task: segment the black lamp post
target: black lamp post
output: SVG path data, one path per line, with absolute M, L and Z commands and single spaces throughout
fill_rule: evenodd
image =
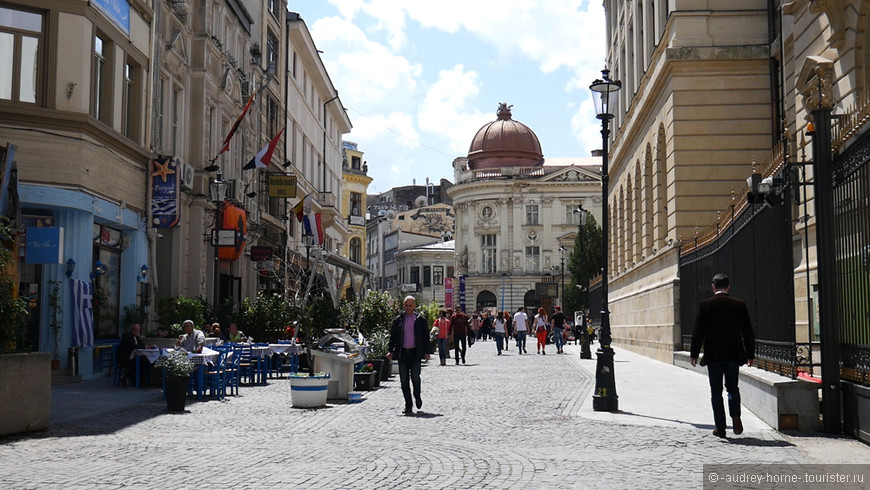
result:
M 210 200 L 216 205 L 213 246 L 214 244 L 214 266 L 213 289 L 213 314 L 216 320 L 219 302 L 219 287 L 220 265 L 219 251 L 220 241 L 220 232 L 223 227 L 223 208 L 229 183 L 222 178 L 222 174 L 218 172 L 213 180 L 209 184 L 209 194 Z
M 559 251 L 561 266 L 561 287 L 560 285 L 561 290 L 560 294 L 561 298 L 561 302 L 564 306 L 565 298 L 565 259 L 564 255 L 566 248 L 562 245 L 560 245 Z
M 621 87 L 621 82 L 610 80 L 609 71 L 605 68 L 602 72 L 602 79 L 596 79 L 590 86 L 597 115 L 603 125 L 601 130 L 603 147 L 602 159 L 602 225 L 603 245 L 602 285 L 601 336 L 597 352 L 596 383 L 593 398 L 593 411 L 618 411 L 618 399 L 616 391 L 613 359 L 614 353 L 610 345 L 611 339 L 608 299 L 608 248 L 609 243 L 608 204 L 608 147 L 610 131 L 609 122 L 614 117 L 613 110 L 617 94 Z
M 589 345 L 589 337 L 585 322 L 586 316 L 586 306 L 584 300 L 584 294 L 587 289 L 586 284 L 576 284 L 578 290 L 579 302 L 581 314 L 580 326 L 581 330 L 581 359 L 591 359 L 591 353 Z M 579 240 L 580 272 L 580 279 L 584 278 L 584 274 L 583 269 L 585 257 L 585 251 L 583 243 L 583 239 L 588 211 L 583 208 L 581 203 L 573 212 L 579 216 L 579 228 L 578 232 Z

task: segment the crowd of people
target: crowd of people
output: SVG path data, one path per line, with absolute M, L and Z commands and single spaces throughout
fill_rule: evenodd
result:
M 533 316 L 527 314 L 524 307 L 519 307 L 516 312 L 484 310 L 469 317 L 460 306 L 455 312 L 451 307 L 441 311 L 439 317 L 433 322 L 433 336 L 436 340 L 441 365 L 446 365 L 447 359 L 453 357 L 456 364 L 465 363 L 465 354 L 468 347 L 476 341 L 486 341 L 491 339 L 495 341 L 497 356 L 509 350 L 509 343 L 513 340 L 519 354 L 528 354 L 527 345 L 527 335 L 533 334 L 536 342 L 536 353 L 545 356 L 547 344 L 554 344 L 557 354 L 564 354 L 563 347 L 569 340 L 569 334 L 576 344 L 580 342 L 581 334 L 585 329 L 591 342 L 595 334 L 588 317 L 583 317 L 579 323 L 571 322 L 561 311 L 561 306 L 556 306 L 552 316 L 548 316 L 544 308 L 539 308 Z
M 581 333 L 593 334 L 588 317 L 583 317 L 578 324 L 571 324 L 557 305 L 552 315 L 548 316 L 544 308 L 538 308 L 537 312 L 531 319 L 526 313 L 524 307 L 519 307 L 516 312 L 484 310 L 469 317 L 462 308 L 442 310 L 430 326 L 422 314 L 415 311 L 416 301 L 413 296 L 407 296 L 403 301 L 403 312 L 394 319 L 390 332 L 388 359 L 398 361 L 401 386 L 405 404 L 403 413 L 411 416 L 414 412 L 414 405 L 419 410 L 422 406 L 420 381 L 421 363 L 428 360 L 437 349 L 441 366 L 445 366 L 451 356 L 457 365 L 466 363 L 466 354 L 468 347 L 478 340 L 486 341 L 492 338 L 495 342 L 497 356 L 508 350 L 512 338 L 519 354 L 527 354 L 526 335 L 533 331 L 537 342 L 537 353 L 545 356 L 548 343 L 555 345 L 557 355 L 563 353 L 567 330 L 574 334 L 575 344 Z

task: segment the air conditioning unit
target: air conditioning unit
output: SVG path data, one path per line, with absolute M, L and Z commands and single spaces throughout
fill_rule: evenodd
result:
M 189 190 L 193 190 L 195 172 L 193 167 L 189 164 L 185 163 L 180 163 L 181 185 L 183 189 Z
M 227 187 L 226 198 L 229 200 L 234 200 L 240 202 L 244 201 L 239 197 L 242 193 L 242 184 L 239 180 L 235 179 L 227 179 L 228 186 Z
M 257 203 L 255 198 L 249 198 L 245 197 L 245 208 L 247 212 L 247 219 L 248 223 L 260 223 L 260 209 Z

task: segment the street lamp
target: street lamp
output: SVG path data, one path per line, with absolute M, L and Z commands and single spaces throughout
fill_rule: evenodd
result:
M 501 311 L 505 311 L 505 285 L 507 274 L 508 273 L 502 273 L 502 277 L 503 281 L 502 286 L 502 292 L 501 297 L 502 295 L 501 307 Z
M 217 317 L 217 312 L 219 301 L 219 287 L 220 265 L 219 251 L 220 241 L 220 231 L 223 227 L 223 208 L 229 183 L 223 179 L 220 170 L 215 177 L 209 184 L 209 194 L 210 200 L 216 205 L 213 243 L 214 247 L 214 266 L 213 289 L 213 308 L 215 320 Z
M 616 392 L 613 358 L 614 354 L 610 345 L 611 339 L 608 299 L 608 247 L 609 243 L 608 204 L 608 147 L 610 131 L 609 122 L 614 117 L 613 110 L 617 94 L 621 87 L 621 82 L 610 80 L 608 69 L 603 69 L 601 79 L 596 79 L 590 86 L 597 116 L 603 125 L 601 130 L 603 147 L 602 156 L 602 228 L 603 244 L 602 287 L 601 336 L 597 352 L 596 383 L 593 399 L 593 411 L 618 411 L 618 398 Z
M 565 300 L 565 258 L 564 256 L 566 249 L 564 245 L 560 245 L 559 250 L 560 259 L 561 263 L 561 303 L 564 304 Z

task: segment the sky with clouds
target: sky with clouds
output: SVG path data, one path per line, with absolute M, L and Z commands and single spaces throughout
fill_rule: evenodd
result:
M 305 21 L 354 128 L 344 139 L 358 143 L 374 180 L 368 191 L 376 194 L 397 186 L 425 183 L 427 177 L 437 183 L 441 177 L 453 181 L 452 159 L 465 155 L 478 128 L 495 119 L 499 102 L 511 104 L 514 119 L 531 127 L 540 140 L 545 158 L 585 157 L 601 146 L 600 123 L 596 118 L 587 86 L 599 76 L 605 60 L 604 12 L 600 1 L 528 0 L 289 0 L 288 9 L 299 13 Z

